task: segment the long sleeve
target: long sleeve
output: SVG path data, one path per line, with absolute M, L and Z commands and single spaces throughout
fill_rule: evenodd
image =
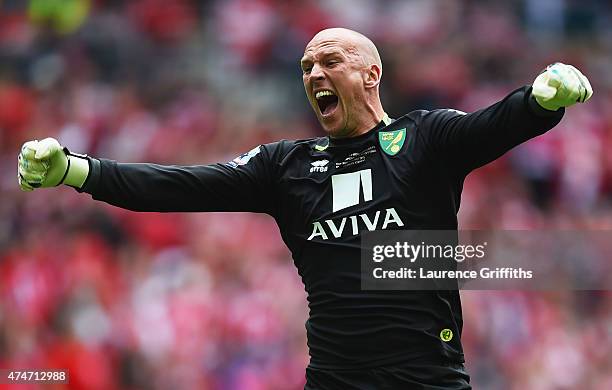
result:
M 419 127 L 420 132 L 424 138 L 425 142 L 436 157 L 444 160 L 448 169 L 453 170 L 460 175 L 465 175 L 472 170 L 482 166 L 498 158 L 512 148 L 532 138 L 544 133 L 559 123 L 564 114 L 564 108 L 557 111 L 548 111 L 540 107 L 531 96 L 531 87 L 524 87 L 514 91 L 502 100 L 484 109 L 468 114 L 462 113 L 455 110 L 435 110 L 424 114 Z
M 271 161 L 268 149 L 269 145 L 258 147 L 226 164 L 216 164 L 193 166 L 168 166 L 142 163 L 128 164 L 102 159 L 90 159 L 90 174 L 81 191 L 91 194 L 93 198 L 123 208 L 136 211 L 176 212 L 199 211 L 245 211 L 266 213 L 274 215 L 275 195 L 274 165 Z

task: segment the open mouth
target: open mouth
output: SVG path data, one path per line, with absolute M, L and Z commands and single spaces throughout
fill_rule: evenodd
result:
M 320 111 L 323 116 L 327 116 L 334 112 L 338 105 L 338 97 L 332 92 L 328 90 L 324 90 L 316 93 L 315 97 Z

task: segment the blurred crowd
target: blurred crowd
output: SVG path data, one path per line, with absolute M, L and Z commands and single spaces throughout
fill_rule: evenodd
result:
M 470 112 L 495 102 L 514 89 L 529 83 L 548 63 L 559 61 L 573 64 L 590 78 L 596 94 L 587 105 L 570 108 L 560 126 L 467 177 L 462 202 L 459 227 L 466 229 L 612 229 L 612 140 L 612 3 L 588 0 L 457 1 L 453 0 L 209 0 L 0 0 L 0 368 L 59 367 L 70 369 L 70 389 L 168 389 L 289 390 L 302 388 L 307 357 L 304 323 L 308 313 L 303 288 L 271 217 L 248 214 L 139 214 L 111 208 L 69 188 L 20 193 L 16 182 L 16 156 L 23 141 L 53 136 L 73 151 L 128 162 L 200 164 L 229 160 L 261 143 L 322 135 L 304 95 L 298 62 L 309 39 L 320 29 L 331 26 L 351 27 L 371 37 L 380 49 L 384 66 L 382 93 L 385 110 L 395 118 L 414 109 L 454 108 Z M 612 389 L 612 293 L 605 291 L 571 291 L 561 286 L 553 292 L 463 291 L 466 363 L 476 389 Z

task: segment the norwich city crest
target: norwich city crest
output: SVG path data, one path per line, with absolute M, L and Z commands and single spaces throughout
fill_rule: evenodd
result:
M 453 333 L 451 329 L 445 328 L 447 329 L 443 329 L 440 333 L 440 339 L 445 342 L 447 342 L 451 341 L 453 337 Z
M 379 141 L 382 149 L 387 155 L 393 156 L 398 153 L 401 149 L 403 145 L 406 138 L 406 128 L 404 128 L 399 130 L 386 132 L 379 132 Z

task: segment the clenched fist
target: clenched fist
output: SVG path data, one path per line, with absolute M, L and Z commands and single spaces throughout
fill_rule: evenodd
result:
M 587 101 L 593 94 L 593 90 L 589 81 L 580 71 L 573 66 L 560 63 L 554 63 L 546 68 L 535 80 L 532 87 L 532 94 L 539 105 L 548 110 L 555 111 L 562 107 L 568 107 L 578 102 L 583 103 Z
M 75 187 L 81 187 L 86 180 L 89 169 L 89 165 L 87 159 L 83 157 L 70 154 L 66 149 L 62 147 L 56 139 L 52 138 L 47 138 L 41 141 L 34 140 L 24 143 L 18 157 L 18 180 L 20 188 L 24 191 L 31 191 L 37 188 L 44 187 L 53 187 L 62 184 L 66 184 Z

